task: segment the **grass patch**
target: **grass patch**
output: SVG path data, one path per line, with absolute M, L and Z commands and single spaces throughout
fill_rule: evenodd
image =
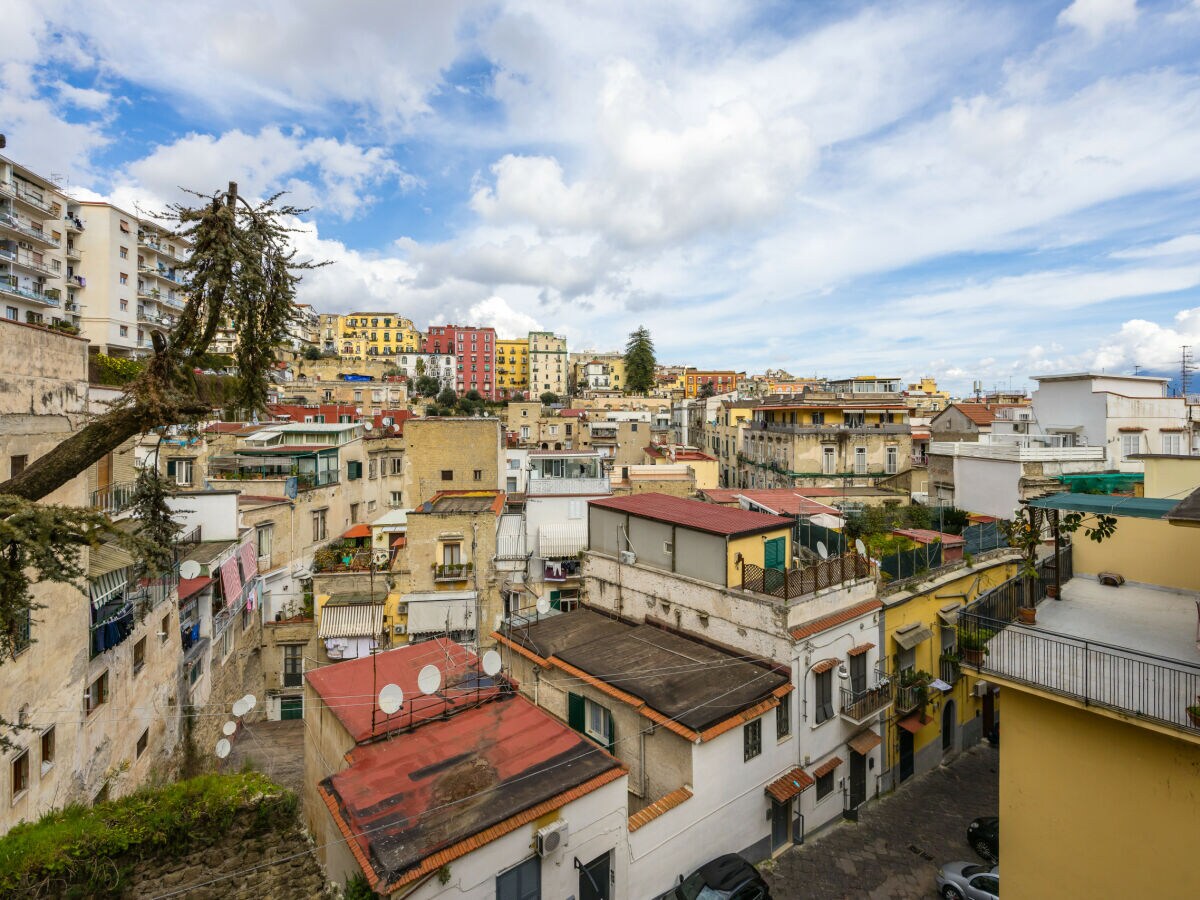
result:
M 119 894 L 129 867 L 138 860 L 166 851 L 175 856 L 219 841 L 242 809 L 254 808 L 254 825 L 265 830 L 295 821 L 296 796 L 257 772 L 233 775 L 205 775 L 161 787 L 144 789 L 118 800 L 106 801 L 91 807 L 75 805 L 51 811 L 35 822 L 19 824 L 0 839 L 0 896 L 25 896 L 43 891 L 61 896 L 105 896 Z

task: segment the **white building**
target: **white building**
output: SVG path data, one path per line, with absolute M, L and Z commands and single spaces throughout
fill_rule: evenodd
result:
M 388 360 L 398 369 L 400 374 L 414 380 L 424 375 L 434 378 L 442 389 L 455 387 L 456 357 L 448 353 L 410 353 L 402 352 L 393 356 Z
M 0 308 L 5 319 L 21 323 L 49 325 L 60 323 L 75 325 L 77 321 L 64 290 L 71 263 L 79 259 L 74 242 L 79 231 L 74 220 L 67 219 L 68 198 L 54 182 L 0 156 Z

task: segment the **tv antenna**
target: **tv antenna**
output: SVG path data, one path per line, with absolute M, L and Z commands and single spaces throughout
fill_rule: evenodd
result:
M 1190 381 L 1190 377 L 1192 372 L 1196 371 L 1196 367 L 1193 362 L 1193 357 L 1190 345 L 1182 345 L 1181 350 L 1180 379 L 1180 389 L 1181 395 L 1185 398 L 1189 395 Z

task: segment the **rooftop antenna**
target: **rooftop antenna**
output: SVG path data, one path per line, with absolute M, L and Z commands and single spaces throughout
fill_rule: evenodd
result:
M 1180 383 L 1180 389 L 1181 395 L 1185 398 L 1189 395 L 1190 381 L 1190 376 L 1192 372 L 1196 371 L 1196 367 L 1193 363 L 1193 357 L 1190 345 L 1182 345 L 1181 350 Z

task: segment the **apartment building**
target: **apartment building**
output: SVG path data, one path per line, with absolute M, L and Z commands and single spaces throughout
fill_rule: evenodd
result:
M 498 397 L 495 378 L 496 356 L 496 337 L 494 328 L 483 328 L 471 326 L 447 325 L 430 327 L 424 342 L 424 353 L 451 353 L 455 355 L 457 378 L 455 388 L 460 395 L 473 390 L 486 399 L 494 401 Z
M 683 377 L 684 398 L 689 399 L 699 398 L 702 394 L 724 394 L 737 391 L 739 374 L 731 370 L 699 370 L 688 368 Z
M 530 389 L 529 374 L 529 338 L 520 339 L 497 339 L 496 344 L 496 389 L 500 399 L 512 399 L 517 395 L 527 395 Z
M 79 249 L 75 242 L 81 227 L 68 214 L 69 198 L 55 183 L 0 155 L 0 305 L 6 321 L 71 328 L 79 324 L 72 298 L 77 282 L 73 280 L 72 267 L 79 261 Z
M 573 450 L 582 437 L 582 411 L 546 407 L 537 399 L 529 401 L 510 402 L 506 411 L 506 428 L 509 434 L 514 436 L 517 446 L 531 449 L 554 450 Z
M 411 320 L 393 313 L 383 312 L 353 312 L 339 317 L 338 322 L 340 329 L 337 339 L 338 353 L 344 359 L 365 359 L 375 357 L 394 357 L 398 355 L 420 353 L 422 348 L 422 336 Z
M 498 419 L 481 417 L 423 417 L 406 420 L 403 433 L 404 480 L 402 489 L 406 507 L 413 507 L 442 490 L 480 490 L 503 489 L 504 444 L 501 423 Z
M 572 371 L 576 393 L 587 396 L 604 395 L 623 395 L 625 391 L 625 368 L 623 355 L 616 353 L 589 355 L 572 363 Z
M 529 350 L 529 374 L 530 395 L 537 396 L 549 391 L 560 397 L 566 397 L 568 392 L 568 356 L 566 339 L 551 332 L 530 332 L 528 336 Z

